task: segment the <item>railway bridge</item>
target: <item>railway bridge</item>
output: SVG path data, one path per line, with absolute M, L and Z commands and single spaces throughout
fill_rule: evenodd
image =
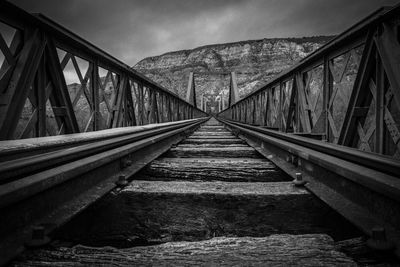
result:
M 49 265 L 67 266 L 84 265 L 296 265 L 307 266 L 397 263 L 400 251 L 400 6 L 380 8 L 241 100 L 233 72 L 226 106 L 219 105 L 219 114 L 211 116 L 204 111 L 204 103 L 197 109 L 193 73 L 189 79 L 186 101 L 42 14 L 31 14 L 3 0 L 0 8 L 0 265 L 28 266 Z M 79 82 L 69 84 L 71 72 Z

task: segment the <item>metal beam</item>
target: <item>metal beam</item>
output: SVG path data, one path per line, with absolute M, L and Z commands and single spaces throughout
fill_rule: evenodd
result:
M 186 102 L 190 103 L 191 104 L 195 107 L 197 107 L 196 100 L 195 84 L 195 80 L 194 73 L 192 72 L 190 72 L 188 82 L 186 96 Z
M 23 244 L 31 237 L 31 227 L 35 225 L 46 225 L 48 233 L 56 229 L 80 211 L 116 187 L 115 183 L 122 174 L 129 180 L 137 171 L 169 149 L 171 145 L 182 140 L 186 135 L 188 131 L 192 131 L 209 118 L 202 118 L 172 123 L 165 123 L 161 125 L 130 127 L 123 132 L 106 130 L 107 137 L 102 136 L 102 131 L 95 133 L 83 133 L 67 140 L 61 145 L 54 140 L 48 144 L 46 138 L 39 140 L 28 140 L 23 149 L 10 148 L 8 152 L 3 152 L 3 159 L 10 158 L 0 164 L 1 181 L 0 194 L 0 209 L 3 219 L 0 223 L 0 265 L 4 264 L 23 249 Z M 29 142 L 37 142 L 34 155 L 26 155 L 20 151 L 30 151 Z M 45 152 L 51 148 L 55 149 L 50 154 Z M 131 163 L 125 165 L 126 160 Z
M 307 182 L 306 187 L 322 200 L 358 227 L 368 235 L 372 235 L 372 229 L 377 226 L 385 227 L 388 239 L 400 247 L 400 201 L 400 181 L 398 177 L 400 166 L 397 161 L 391 160 L 386 157 L 376 157 L 351 149 L 320 142 L 313 142 L 307 138 L 295 136 L 289 134 L 279 133 L 259 127 L 252 126 L 223 119 L 219 119 L 230 128 L 238 132 L 240 137 L 244 139 L 266 157 L 295 179 L 295 174 L 299 172 L 303 174 L 303 179 Z M 356 154 L 360 155 L 358 159 Z
M 0 37 L 0 50 L 6 55 L 6 63 L 1 65 L 0 86 L 0 140 L 42 136 L 47 134 L 74 133 L 81 131 L 99 130 L 110 127 L 119 127 L 127 125 L 127 119 L 143 124 L 160 121 L 157 96 L 162 93 L 164 97 L 173 99 L 179 107 L 183 113 L 179 115 L 180 119 L 190 117 L 195 114 L 207 115 L 195 107 L 195 93 L 192 94 L 192 104 L 182 100 L 175 94 L 161 86 L 65 28 L 42 15 L 32 15 L 6 1 L 0 1 L 0 20 L 16 29 L 16 34 L 9 49 Z M 81 84 L 76 94 L 68 92 L 68 88 L 63 73 L 70 62 Z M 33 106 L 30 116 L 20 121 L 20 116 L 29 98 Z M 109 99 L 104 95 L 106 83 L 111 80 L 115 91 Z M 53 115 L 56 123 L 51 131 L 45 128 L 48 117 Z M 81 73 L 82 66 L 78 66 L 83 61 L 89 65 L 87 73 Z M 65 52 L 64 58 L 59 61 L 57 48 Z M 107 71 L 106 78 L 98 76 L 101 68 Z M 131 91 L 129 87 L 130 82 L 135 83 L 140 87 Z M 43 105 L 48 105 L 48 99 L 52 108 L 43 109 Z M 127 81 L 121 83 L 121 76 Z M 128 96 L 129 92 L 137 97 Z M 39 69 L 40 63 L 45 65 Z M 118 84 L 114 81 L 119 77 Z M 141 91 L 145 88 L 146 95 Z M 194 109 L 197 112 L 188 112 Z M 88 109 L 90 114 L 85 114 Z M 33 91 L 29 88 L 33 85 Z M 78 113 L 82 114 L 77 118 Z
M 239 93 L 237 85 L 237 81 L 235 72 L 231 72 L 230 79 L 229 93 L 228 106 L 230 107 L 236 103 L 240 100 Z

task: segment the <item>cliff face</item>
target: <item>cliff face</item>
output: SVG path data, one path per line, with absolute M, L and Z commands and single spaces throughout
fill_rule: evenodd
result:
M 327 42 L 333 36 L 321 36 L 317 37 L 292 38 L 280 39 L 265 39 L 204 46 L 189 50 L 170 52 L 159 56 L 149 57 L 142 60 L 133 67 L 140 72 L 176 93 L 181 97 L 185 98 L 189 74 L 192 70 L 195 74 L 195 80 L 197 99 L 197 104 L 200 104 L 200 95 L 204 93 L 208 94 L 217 95 L 223 91 L 226 97 L 229 87 L 229 80 L 230 76 L 223 73 L 228 73 L 232 71 L 236 71 L 240 97 L 242 97 L 257 88 L 282 71 L 292 65 L 297 61 L 306 56 Z M 224 97 L 226 103 L 228 100 Z

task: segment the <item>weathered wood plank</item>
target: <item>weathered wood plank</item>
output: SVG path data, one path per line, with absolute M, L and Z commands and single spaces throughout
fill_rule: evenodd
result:
M 264 183 L 258 182 L 249 183 L 235 182 L 203 182 L 167 181 L 141 181 L 133 180 L 130 185 L 118 193 L 111 194 L 100 202 L 95 204 L 71 222 L 58 237 L 64 240 L 76 241 L 82 244 L 100 246 L 104 245 L 119 246 L 129 246 L 157 241 L 158 242 L 207 239 L 216 236 L 266 236 L 272 234 L 284 234 L 331 233 L 330 222 L 335 222 L 335 228 L 341 226 L 337 217 L 331 210 L 318 199 L 306 190 L 293 186 L 291 182 Z
M 368 247 L 366 243 L 367 243 L 368 237 L 362 236 L 361 237 L 351 238 L 352 239 L 341 240 L 335 243 L 335 247 L 337 251 L 343 252 L 350 257 L 355 261 L 361 266 L 373 266 L 380 267 L 386 266 L 390 267 L 399 265 L 399 260 L 394 254 L 387 251 L 383 251 L 379 252 Z
M 190 136 L 229 136 L 233 137 L 234 136 L 231 132 L 225 131 L 196 131 Z
M 208 159 L 200 158 L 161 158 L 152 162 L 134 178 L 136 179 L 147 180 L 196 180 L 209 181 L 213 180 L 237 182 L 266 182 L 289 181 L 292 179 L 278 169 L 273 163 L 265 159 L 242 159 L 232 159 L 212 158 Z
M 218 139 L 214 138 L 200 139 L 202 138 L 193 138 L 189 139 L 189 138 L 181 142 L 180 144 L 233 144 L 246 144 L 246 142 L 244 140 L 236 138 L 223 139 L 219 138 Z
M 348 257 L 334 248 L 333 241 L 329 236 L 321 234 L 308 235 L 274 235 L 267 237 L 256 238 L 252 237 L 220 237 L 198 242 L 176 242 L 159 245 L 134 247 L 123 249 L 108 247 L 98 248 L 81 246 L 81 245 L 70 248 L 60 248 L 49 250 L 32 251 L 23 255 L 12 265 L 17 266 L 85 266 L 89 265 L 104 266 L 114 265 L 123 266 L 211 266 L 313 266 L 358 266 Z
M 229 139 L 236 138 L 232 135 L 226 135 L 220 136 L 216 135 L 212 136 L 192 136 L 194 135 L 187 137 L 187 140 L 194 139 Z
M 226 128 L 222 127 L 208 127 L 202 126 L 204 127 L 201 127 L 196 131 L 201 132 L 208 132 L 212 131 L 221 132 L 228 132 Z
M 207 147 L 194 148 L 178 147 L 180 146 L 171 149 L 166 153 L 166 157 L 180 157 L 184 158 L 195 157 L 220 157 L 241 158 L 260 158 L 261 156 L 256 150 L 250 147 L 224 147 L 206 148 Z
M 220 129 L 224 128 L 225 129 L 223 125 L 206 125 L 202 124 L 204 125 L 200 126 L 200 129 Z
M 234 144 L 224 143 L 200 143 L 196 144 L 188 143 L 183 143 L 179 144 L 180 149 L 181 148 L 193 148 L 198 147 L 196 148 L 207 147 L 211 148 L 214 147 L 248 147 L 248 145 L 241 143 Z

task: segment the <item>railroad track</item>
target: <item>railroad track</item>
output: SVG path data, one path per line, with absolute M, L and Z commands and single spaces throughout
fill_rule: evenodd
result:
M 214 264 L 228 266 L 246 264 L 288 264 L 305 266 L 326 265 L 356 265 L 354 259 L 340 251 L 341 244 L 355 243 L 359 247 L 366 236 L 337 212 L 311 193 L 314 189 L 307 173 L 297 173 L 297 180 L 293 183 L 290 169 L 285 167 L 284 171 L 276 166 L 281 165 L 271 153 L 266 156 L 262 146 L 256 144 L 245 135 L 243 129 L 235 129 L 234 124 L 229 122 L 220 123 L 213 118 L 201 126 L 198 130 L 151 162 L 133 176 L 129 185 L 115 190 L 91 206 L 53 234 L 53 247 L 27 251 L 15 261 L 14 265 L 33 266 L 40 264 L 108 264 L 115 262 L 123 266 L 146 264 L 160 265 L 177 264 Z M 306 178 L 308 185 L 303 182 L 300 177 Z M 375 259 L 366 259 L 373 264 Z
M 47 234 L 58 228 L 79 212 L 121 183 L 127 182 L 131 176 L 151 161 L 170 148 L 170 146 L 178 142 L 208 118 L 202 118 L 183 121 L 101 131 L 89 133 L 34 139 L 21 140 L 2 142 L 0 154 L 0 209 L 2 216 L 0 224 L 0 264 L 3 264 L 22 251 L 31 238 L 33 227 L 44 227 Z

